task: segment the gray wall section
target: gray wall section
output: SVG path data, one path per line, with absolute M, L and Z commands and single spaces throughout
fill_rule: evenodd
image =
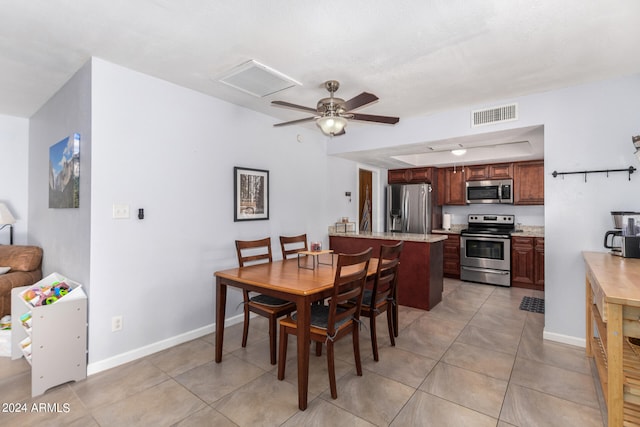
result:
M 42 246 L 44 251 L 43 266 L 43 274 L 47 275 L 53 272 L 57 272 L 82 284 L 90 297 L 90 256 L 91 188 L 91 62 L 82 67 L 68 82 L 31 117 L 29 128 L 29 225 L 30 243 Z M 49 172 L 49 148 L 66 137 L 73 137 L 73 133 L 81 133 L 80 152 L 80 207 L 69 209 L 50 209 L 48 200 Z

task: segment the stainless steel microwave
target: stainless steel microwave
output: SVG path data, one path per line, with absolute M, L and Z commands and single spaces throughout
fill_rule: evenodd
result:
M 513 179 L 504 179 L 502 180 L 493 180 L 471 181 L 466 181 L 466 203 L 469 204 L 491 204 L 489 203 L 513 204 Z

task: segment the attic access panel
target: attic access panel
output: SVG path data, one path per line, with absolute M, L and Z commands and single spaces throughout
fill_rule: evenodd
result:
M 254 60 L 249 60 L 231 70 L 219 79 L 219 81 L 229 86 L 254 96 L 259 97 L 264 97 L 301 84 L 295 80 L 273 69 Z

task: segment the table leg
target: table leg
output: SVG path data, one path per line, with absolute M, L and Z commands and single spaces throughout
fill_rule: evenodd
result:
M 309 358 L 310 352 L 309 348 L 310 340 L 310 301 L 303 297 L 296 300 L 297 316 L 297 352 L 298 374 L 298 383 L 299 405 L 299 410 L 306 410 L 307 406 L 308 388 L 309 362 Z
M 594 335 L 593 326 L 593 321 L 594 323 L 592 312 L 593 299 L 591 286 L 589 281 L 587 277 L 586 282 L 586 311 L 585 309 L 586 317 L 586 355 L 589 357 L 593 357 L 591 342 Z
M 607 303 L 607 378 L 608 382 L 607 393 L 608 394 L 607 403 L 608 426 L 623 426 L 624 392 L 623 349 L 623 319 L 622 306 L 618 304 Z
M 220 363 L 222 359 L 222 354 L 224 330 L 225 312 L 226 306 L 227 286 L 223 284 L 221 278 L 217 277 L 216 280 L 216 331 L 215 362 Z

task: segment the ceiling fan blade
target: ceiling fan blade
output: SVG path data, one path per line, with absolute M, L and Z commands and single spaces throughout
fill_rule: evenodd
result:
M 344 102 L 342 106 L 346 112 L 359 108 L 378 100 L 378 97 L 370 93 L 362 92 L 362 93 L 351 99 L 345 102 Z
M 311 121 L 316 119 L 318 117 L 314 116 L 313 117 L 309 117 L 301 119 L 291 121 L 280 123 L 274 124 L 273 126 L 275 127 L 291 125 L 306 122 Z
M 375 115 L 362 114 L 352 113 L 350 118 L 353 120 L 365 121 L 382 123 L 389 124 L 395 124 L 399 122 L 399 118 L 395 117 Z
M 312 108 L 298 105 L 290 103 L 283 101 L 271 101 L 272 105 L 278 106 L 295 109 L 298 110 L 306 111 L 314 113 L 317 113 L 317 109 Z

